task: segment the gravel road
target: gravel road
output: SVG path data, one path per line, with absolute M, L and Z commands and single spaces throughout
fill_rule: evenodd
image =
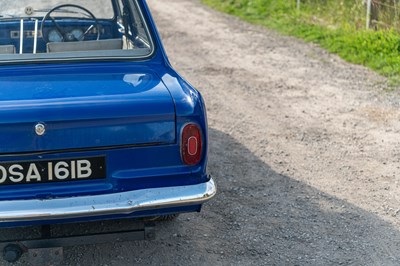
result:
M 148 0 L 172 63 L 183 75 L 203 93 L 208 106 L 211 144 L 209 170 L 219 184 L 219 195 L 204 207 L 202 213 L 181 215 L 175 222 L 157 223 L 157 239 L 153 241 L 118 243 L 70 248 L 65 250 L 65 265 L 350 265 L 400 265 L 400 259 L 400 182 L 400 147 L 397 141 L 400 129 L 399 93 L 388 90 L 385 79 L 362 67 L 349 64 L 311 44 L 242 22 L 235 18 L 221 14 L 202 5 L 196 0 L 170 0 L 166 1 Z M 19 265 L 27 263 L 25 256 Z

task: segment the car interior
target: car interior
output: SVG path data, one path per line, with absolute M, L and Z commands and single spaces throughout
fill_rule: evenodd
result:
M 68 52 L 83 51 L 123 50 L 139 48 L 150 48 L 150 44 L 148 38 L 142 19 L 137 9 L 132 6 L 134 1 L 121 0 L 119 1 L 113 1 L 114 16 L 111 18 L 97 18 L 92 11 L 83 6 L 75 4 L 63 4 L 54 6 L 46 10 L 36 10 L 32 7 L 25 7 L 25 16 L 21 17 L 6 15 L 0 15 L 0 55 L 25 54 L 62 53 Z

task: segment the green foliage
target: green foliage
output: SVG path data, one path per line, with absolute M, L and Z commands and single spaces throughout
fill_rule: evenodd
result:
M 263 25 L 289 35 L 295 36 L 311 42 L 317 43 L 332 53 L 336 53 L 344 59 L 350 62 L 367 66 L 381 74 L 391 78 L 392 83 L 399 84 L 400 78 L 400 34 L 394 30 L 365 30 L 365 8 L 362 0 L 302 0 L 302 8 L 300 12 L 296 9 L 296 0 L 202 0 L 207 4 L 221 11 L 238 16 L 250 22 Z

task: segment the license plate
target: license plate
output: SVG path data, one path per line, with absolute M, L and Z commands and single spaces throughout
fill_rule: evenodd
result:
M 0 163 L 0 185 L 27 184 L 56 182 L 67 181 L 74 181 L 106 178 L 106 167 L 105 156 L 100 157 L 94 157 L 75 159 L 45 160 L 21 162 L 12 162 Z

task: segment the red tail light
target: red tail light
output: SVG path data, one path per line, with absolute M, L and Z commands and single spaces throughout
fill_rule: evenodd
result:
M 181 144 L 181 149 L 182 159 L 185 164 L 190 165 L 194 165 L 199 163 L 201 159 L 202 151 L 202 137 L 200 128 L 194 124 L 186 124 L 182 131 Z

